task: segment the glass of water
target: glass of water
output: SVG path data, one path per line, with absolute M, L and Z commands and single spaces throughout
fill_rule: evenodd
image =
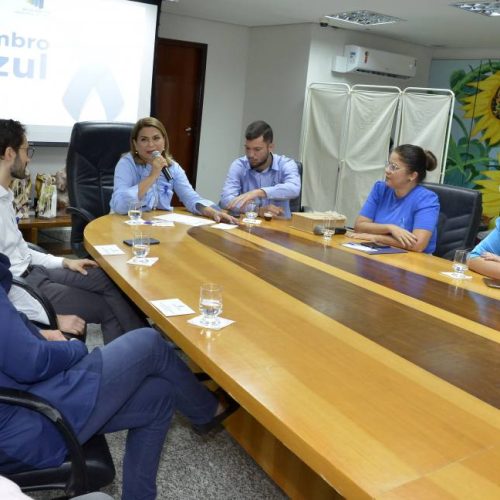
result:
M 258 214 L 258 203 L 254 200 L 250 200 L 245 206 L 245 217 L 247 220 L 247 222 L 252 223 L 256 221 Z
M 323 219 L 323 242 L 328 243 L 331 239 L 334 234 L 333 219 L 331 215 L 327 214 Z
M 135 259 L 138 262 L 142 262 L 142 263 L 146 262 L 146 258 L 149 253 L 150 249 L 150 241 L 148 236 L 141 232 L 139 232 L 134 234 L 133 239 L 133 244 L 132 248 Z
M 223 306 L 222 299 L 222 288 L 220 285 L 213 283 L 203 283 L 200 288 L 199 307 L 202 317 L 202 323 L 208 327 L 215 327 L 219 324 L 219 320 L 218 316 L 221 314 Z
M 468 262 L 467 262 L 469 254 L 468 250 L 456 250 L 454 256 L 453 265 L 452 263 L 453 270 L 452 277 L 456 279 L 465 279 L 466 275 L 465 273 L 468 269 Z
M 128 215 L 132 223 L 137 224 L 139 224 L 141 219 L 142 213 L 142 203 L 138 201 L 134 201 L 129 204 L 128 213 Z

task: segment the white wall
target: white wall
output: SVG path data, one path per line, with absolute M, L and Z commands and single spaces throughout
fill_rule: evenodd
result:
M 310 41 L 310 24 L 298 24 L 294 25 L 259 27 L 250 29 L 250 37 L 244 115 L 244 127 L 255 120 L 262 119 L 270 124 L 274 132 L 275 152 L 298 158 L 304 91 L 306 83 Z M 243 143 L 243 132 L 240 139 Z
M 204 99 L 200 143 L 196 189 L 202 195 L 217 202 L 229 165 L 240 153 L 241 134 L 243 117 L 243 106 L 245 99 L 245 84 L 247 63 L 249 30 L 245 27 L 181 16 L 169 15 L 162 13 L 159 32 L 160 37 L 208 44 Z

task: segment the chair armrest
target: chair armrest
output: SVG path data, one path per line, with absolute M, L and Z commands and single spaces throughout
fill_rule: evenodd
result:
M 36 251 L 41 253 L 48 254 L 47 250 L 36 244 L 31 242 L 26 242 L 29 248 Z
M 40 292 L 34 287 L 29 284 L 24 278 L 18 277 L 13 277 L 12 284 L 24 290 L 31 296 L 38 301 L 46 313 L 49 320 L 49 325 L 50 329 L 59 329 L 58 325 L 57 316 L 55 311 L 52 305 L 48 299 Z
M 28 392 L 9 388 L 0 387 L 0 403 L 5 404 L 19 406 L 38 412 L 50 420 L 57 429 L 63 438 L 67 447 L 69 456 L 71 461 L 71 469 L 70 478 L 68 484 L 67 492 L 79 491 L 83 491 L 87 489 L 88 481 L 85 459 L 81 446 L 72 428 L 60 412 L 44 399 Z
M 71 207 L 67 207 L 66 209 L 67 213 L 80 218 L 86 223 L 90 222 L 95 219 L 95 216 L 88 211 L 88 210 L 81 208 Z

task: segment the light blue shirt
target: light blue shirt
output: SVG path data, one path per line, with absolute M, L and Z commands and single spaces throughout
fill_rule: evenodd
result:
M 162 173 L 142 198 L 143 210 L 151 210 L 155 208 L 172 211 L 171 201 L 174 191 L 186 208 L 193 213 L 201 214 L 196 208 L 197 204 L 217 208 L 213 202 L 202 198 L 192 187 L 184 171 L 177 162 L 173 162 L 168 168 L 173 178 L 169 182 Z M 119 161 L 115 169 L 113 193 L 110 203 L 111 210 L 120 214 L 126 214 L 130 203 L 138 200 L 138 187 L 140 182 L 150 175 L 152 167 L 148 164 L 144 165 L 136 164 L 131 153 L 127 153 Z
M 220 206 L 225 209 L 232 199 L 244 193 L 257 189 L 262 189 L 266 194 L 266 198 L 260 199 L 261 206 L 272 204 L 283 208 L 285 217 L 291 218 L 289 200 L 295 198 L 300 195 L 301 181 L 297 166 L 294 160 L 281 155 L 272 154 L 273 161 L 270 167 L 261 173 L 252 169 L 246 156 L 237 159 L 230 166 L 221 194 Z
M 492 253 L 496 255 L 500 255 L 500 217 L 496 219 L 496 228 L 491 231 L 486 238 L 483 239 L 471 252 L 469 256 L 470 259 L 480 257 L 483 253 L 488 252 Z

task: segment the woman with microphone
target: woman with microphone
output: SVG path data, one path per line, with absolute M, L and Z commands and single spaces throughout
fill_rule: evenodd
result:
M 141 201 L 143 210 L 151 210 L 155 209 L 172 210 L 171 202 L 174 191 L 187 209 L 193 213 L 211 218 L 217 222 L 221 221 L 237 223 L 236 219 L 221 211 L 218 206 L 211 201 L 203 198 L 194 190 L 181 166 L 173 160 L 169 153 L 169 142 L 165 127 L 159 120 L 153 117 L 146 117 L 139 120 L 132 130 L 130 142 L 130 151 L 121 157 L 116 166 L 114 176 L 114 186 L 110 206 L 112 211 L 126 215 L 130 202 Z

